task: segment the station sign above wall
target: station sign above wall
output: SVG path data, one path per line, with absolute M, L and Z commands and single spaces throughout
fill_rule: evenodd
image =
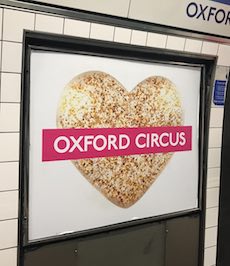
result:
M 216 35 L 224 37 L 230 37 L 230 0 L 176 0 L 172 1 L 164 0 L 159 1 L 143 0 L 142 1 L 136 0 L 131 0 L 130 6 L 126 3 L 129 1 L 124 1 L 123 5 L 122 12 L 118 12 L 117 5 L 119 5 L 116 0 L 109 1 L 109 6 L 107 1 L 100 1 L 100 4 L 92 0 L 84 1 L 74 1 L 70 0 L 66 1 L 48 0 L 40 0 L 39 2 L 58 5 L 90 11 L 128 18 L 157 24 L 190 30 L 203 33 Z
M 217 0 L 213 1 L 209 0 L 177 0 L 171 1 L 163 0 L 159 2 L 153 1 L 143 0 L 141 5 L 138 6 L 138 0 L 132 0 L 129 14 L 129 18 L 135 19 L 142 20 L 163 25 L 186 29 L 198 32 L 212 34 L 226 37 L 230 37 L 230 0 Z

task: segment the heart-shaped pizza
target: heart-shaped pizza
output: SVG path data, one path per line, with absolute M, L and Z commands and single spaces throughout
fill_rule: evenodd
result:
M 138 127 L 181 126 L 183 123 L 183 113 L 180 98 L 177 90 L 175 86 L 169 79 L 159 76 L 152 76 L 139 83 L 130 93 L 113 77 L 106 73 L 98 71 L 92 71 L 78 75 L 67 84 L 61 97 L 58 108 L 57 115 L 57 126 L 60 128 L 107 128 Z M 126 208 L 131 206 L 140 199 L 164 169 L 171 157 L 172 153 L 161 153 L 157 154 L 147 154 L 75 160 L 73 163 L 76 167 L 92 185 L 96 188 L 108 199 L 115 204 L 120 207 Z

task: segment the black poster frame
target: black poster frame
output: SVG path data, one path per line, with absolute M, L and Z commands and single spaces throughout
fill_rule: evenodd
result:
M 23 256 L 27 248 L 33 248 L 69 239 L 82 238 L 89 236 L 95 236 L 99 233 L 134 227 L 143 224 L 151 224 L 155 222 L 167 221 L 173 218 L 196 215 L 200 215 L 200 264 L 203 260 L 205 219 L 207 162 L 208 144 L 208 133 L 213 79 L 217 58 L 213 56 L 187 53 L 170 50 L 153 48 L 96 40 L 59 35 L 28 31 L 25 31 L 23 45 L 23 60 L 22 89 L 21 93 L 22 97 L 21 112 L 20 149 L 20 197 L 19 220 L 19 244 L 20 250 L 19 257 L 19 261 L 23 260 Z M 47 238 L 32 242 L 28 242 L 28 225 L 29 185 L 29 145 L 30 127 L 29 123 L 30 109 L 30 56 L 32 50 L 49 51 L 77 54 L 94 55 L 98 56 L 156 63 L 163 63 L 188 66 L 196 66 L 201 68 L 200 100 L 199 137 L 199 193 L 198 197 L 199 201 L 198 208 L 187 211 L 154 217 L 102 227 L 56 237 Z

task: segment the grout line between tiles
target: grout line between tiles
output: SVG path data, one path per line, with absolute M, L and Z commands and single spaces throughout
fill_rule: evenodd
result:
M 13 133 L 11 134 L 20 133 L 19 129 L 18 131 L 1 131 L 0 129 L 0 134 L 6 134 L 11 133 L 9 134 Z
M 21 72 L 17 72 L 7 71 L 1 71 L 1 73 L 12 74 L 20 74 L 21 76 Z
M 112 40 L 114 43 L 115 39 L 115 25 L 113 28 L 113 35 Z
M 213 169 L 220 168 L 220 166 L 217 166 L 213 167 L 208 167 L 208 169 Z
M 9 102 L 3 101 L 0 103 L 5 104 L 20 104 L 20 102 L 15 102 L 17 101 L 13 102 Z
M 216 55 L 218 55 L 219 54 L 220 44 L 218 44 L 217 52 Z
M 215 189 L 219 189 L 221 187 L 218 186 L 216 187 L 207 188 L 207 190 Z
M 146 41 L 146 46 L 148 46 L 148 42 L 149 34 L 151 33 L 147 32 Z
M 145 46 L 147 46 L 148 36 L 148 32 L 146 32 L 146 35 Z
M 206 229 L 217 228 L 218 226 L 218 224 L 215 225 L 206 227 L 205 226 L 205 231 Z
M 130 39 L 129 44 L 132 44 L 132 40 L 133 30 L 131 30 Z
M 0 218 L 0 223 L 3 222 L 15 220 L 18 220 L 18 217 L 15 217 L 15 218 L 1 219 Z
M 14 162 L 19 163 L 19 160 L 7 160 L 5 161 L 0 161 L 0 165 L 2 163 L 16 163 Z
M 63 21 L 63 25 L 62 34 L 64 34 L 65 26 L 65 22 L 66 18 L 64 16 Z
M 11 246 L 13 247 L 1 248 L 0 247 L 0 251 L 9 250 L 10 249 L 17 248 L 17 246 Z
M 88 39 L 89 38 L 91 38 L 92 24 L 92 22 L 90 22 L 89 33 Z
M 202 41 L 200 53 L 202 54 L 204 41 Z
M 19 191 L 17 190 L 19 189 L 11 189 L 9 190 L 0 190 L 0 193 L 9 192 Z
M 207 189 L 214 189 L 218 188 L 219 190 L 220 186 L 214 186 L 212 187 L 207 187 Z
M 2 39 L 2 42 L 5 42 L 18 44 L 22 44 L 22 42 L 20 41 L 16 41 L 12 40 Z
M 36 28 L 36 18 L 37 14 L 35 12 L 34 15 L 35 13 L 34 22 L 34 32 Z
M 211 109 L 224 109 L 224 106 L 211 106 Z
M 218 148 L 212 147 L 207 148 L 210 149 L 221 149 L 217 147 Z
M 213 206 L 211 206 L 206 209 L 215 208 L 219 208 L 219 206 L 217 205 Z
M 185 38 L 184 44 L 183 51 L 187 51 L 185 50 L 186 48 L 187 38 Z
M 165 43 L 165 47 L 163 48 L 167 49 L 168 41 L 169 36 L 167 35 Z
M 210 207 L 206 208 L 206 210 L 212 209 L 216 208 L 214 209 L 220 209 L 217 207 Z
M 218 245 L 213 245 L 209 246 L 205 246 L 205 249 L 212 248 L 216 247 Z
M 209 127 L 209 129 L 217 129 L 215 130 L 219 129 L 217 130 L 222 130 L 222 127 Z

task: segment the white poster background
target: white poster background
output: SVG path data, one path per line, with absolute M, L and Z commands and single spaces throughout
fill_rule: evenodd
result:
M 33 51 L 31 56 L 30 105 L 30 146 L 29 169 L 29 241 L 51 236 L 80 231 L 142 218 L 149 217 L 197 208 L 198 204 L 198 123 L 200 76 L 200 68 L 154 64 L 150 63 L 129 61 L 92 56 L 68 54 L 53 52 L 45 52 Z M 66 84 L 75 76 L 81 73 L 96 70 L 107 72 L 121 82 L 128 91 L 132 90 L 137 84 L 149 76 L 160 75 L 169 78 L 176 86 L 181 96 L 184 113 L 184 125 L 193 125 L 192 152 L 176 152 L 156 181 L 138 202 L 129 208 L 125 209 L 118 207 L 109 201 L 86 180 L 70 161 L 42 162 L 42 129 L 56 128 L 56 112 L 60 96 Z

